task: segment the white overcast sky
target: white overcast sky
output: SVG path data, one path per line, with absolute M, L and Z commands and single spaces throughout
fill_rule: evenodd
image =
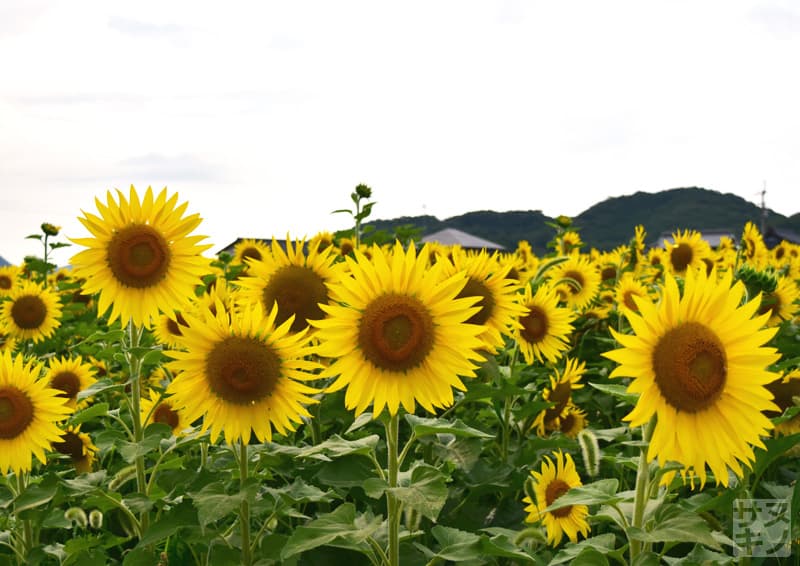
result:
M 239 237 L 302 236 L 349 227 L 349 218 L 330 212 L 350 205 L 349 194 L 362 181 L 374 187 L 374 218 L 429 214 L 442 219 L 475 210 L 540 210 L 549 215 L 576 215 L 604 198 L 692 185 L 737 194 L 756 203 L 765 181 L 768 207 L 787 215 L 800 211 L 800 3 L 788 1 L 474 1 L 464 0 L 241 2 L 0 0 L 0 254 L 13 263 L 40 251 L 38 242 L 23 239 L 45 220 L 62 226 L 67 237 L 87 234 L 77 220 L 82 210 L 95 212 L 94 198 L 113 188 L 170 188 L 205 218 L 197 232 L 208 235 L 215 251 Z M 77 249 L 73 246 L 55 256 L 63 265 Z

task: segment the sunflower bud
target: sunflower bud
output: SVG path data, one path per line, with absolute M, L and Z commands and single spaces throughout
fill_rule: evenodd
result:
M 103 522 L 103 513 L 96 509 L 89 512 L 88 518 L 89 524 L 93 529 L 101 529 Z
M 65 519 L 72 523 L 77 525 L 82 528 L 86 528 L 88 521 L 87 516 L 83 509 L 79 507 L 71 507 L 65 511 L 64 515 Z
M 360 184 L 356 186 L 355 191 L 358 197 L 366 199 L 371 197 L 372 193 L 372 189 L 368 186 L 364 184 Z
M 583 429 L 578 434 L 577 439 L 580 446 L 585 469 L 590 477 L 595 477 L 599 473 L 600 459 L 601 456 L 598 441 L 596 436 L 590 429 Z
M 48 236 L 57 236 L 62 228 L 46 222 L 41 224 L 41 228 L 44 233 Z
M 564 215 L 560 215 L 555 218 L 555 222 L 561 227 L 565 229 L 570 227 L 572 224 L 572 219 L 568 216 Z
M 533 478 L 529 476 L 524 483 L 523 488 L 525 494 L 530 500 L 533 504 L 537 501 L 535 491 L 535 487 L 534 483 Z
M 747 265 L 740 268 L 735 274 L 735 278 L 742 281 L 747 290 L 747 296 L 748 300 L 752 299 L 760 293 L 765 294 L 774 292 L 777 287 L 778 282 L 776 277 L 772 274 L 768 272 L 759 271 Z

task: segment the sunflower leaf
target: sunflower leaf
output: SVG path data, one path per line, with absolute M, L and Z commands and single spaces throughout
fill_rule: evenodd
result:
M 722 547 L 712 534 L 708 524 L 703 518 L 696 514 L 675 510 L 660 517 L 652 530 L 648 531 L 635 527 L 629 527 L 626 532 L 630 538 L 649 543 L 670 542 L 678 541 L 699 543 L 718 550 Z M 670 510 L 677 509 L 676 506 L 670 506 Z
M 410 484 L 406 487 L 389 488 L 385 490 L 391 493 L 408 507 L 416 510 L 426 517 L 435 522 L 448 497 L 448 489 L 446 483 L 446 477 L 439 469 L 421 463 L 411 471 Z
M 411 425 L 413 432 L 417 438 L 442 433 L 447 433 L 462 437 L 469 437 L 489 439 L 495 436 L 468 426 L 458 419 L 451 422 L 439 419 L 419 417 L 411 414 L 406 414 L 405 419 Z
M 82 423 L 89 421 L 93 419 L 107 415 L 109 406 L 109 403 L 97 403 L 74 414 L 69 420 L 70 424 L 77 426 Z
M 370 512 L 356 516 L 355 506 L 351 503 L 344 503 L 331 512 L 321 515 L 307 524 L 295 528 L 281 551 L 281 560 L 285 560 L 292 556 L 322 546 L 332 546 L 366 552 L 370 549 L 367 539 L 380 528 L 383 522 L 382 518 L 373 516 Z
M 53 474 L 49 474 L 44 480 L 37 484 L 28 486 L 14 501 L 14 510 L 16 514 L 29 509 L 33 509 L 45 504 L 55 497 L 58 490 L 58 477 Z
M 581 486 L 573 487 L 567 492 L 556 499 L 553 504 L 544 509 L 544 512 L 550 512 L 568 506 L 577 505 L 613 504 L 625 500 L 627 496 L 617 493 L 619 481 L 612 477 L 611 479 L 604 479 Z
M 605 384 L 589 382 L 589 385 L 598 390 L 611 395 L 627 403 L 632 405 L 636 404 L 639 396 L 638 395 L 627 392 L 627 386 L 615 384 Z
M 616 538 L 614 534 L 608 533 L 586 539 L 574 544 L 569 545 L 563 548 L 549 563 L 552 566 L 568 562 L 572 563 L 573 560 L 587 548 L 591 548 L 604 554 L 610 551 L 614 550 Z

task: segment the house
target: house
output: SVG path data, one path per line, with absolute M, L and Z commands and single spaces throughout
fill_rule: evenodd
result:
M 795 244 L 800 244 L 800 234 L 787 229 L 772 227 L 774 226 L 768 226 L 763 235 L 764 243 L 769 250 L 773 248 L 783 241 Z
M 255 240 L 267 246 L 271 246 L 273 238 L 246 238 L 238 237 L 236 240 L 227 245 L 216 252 L 217 257 L 218 256 L 223 253 L 227 253 L 234 256 L 234 251 L 237 244 L 247 239 L 251 240 Z M 282 239 L 276 239 L 275 241 L 280 244 L 283 249 L 286 250 L 286 241 Z
M 725 237 L 729 238 L 734 244 L 739 240 L 733 231 L 725 229 L 700 229 L 696 231 L 701 233 L 703 239 L 713 248 L 717 248 L 720 244 L 722 238 Z M 658 239 L 651 247 L 665 248 L 667 242 L 673 243 L 673 233 L 678 231 L 665 231 L 661 233 Z
M 447 228 L 422 237 L 421 241 L 425 243 L 433 242 L 445 245 L 458 245 L 465 249 L 480 250 L 504 250 L 505 248 L 501 245 L 475 236 L 454 228 Z
M 10 265 L 10 263 L 1 256 L 0 257 L 0 267 L 2 267 Z

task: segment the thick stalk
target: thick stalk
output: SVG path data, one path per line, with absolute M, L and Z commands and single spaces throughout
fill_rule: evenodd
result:
M 23 548 L 21 554 L 27 557 L 33 548 L 33 533 L 31 519 L 22 519 L 23 533 Z M 16 473 L 17 481 L 17 494 L 20 495 L 25 491 L 27 483 L 27 473 L 22 471 Z
M 650 476 L 647 458 L 647 454 L 650 438 L 654 429 L 657 417 L 653 416 L 649 422 L 642 429 L 642 438 L 643 444 L 640 450 L 640 457 L 637 471 L 633 514 L 631 526 L 641 529 L 643 525 L 644 514 L 649 497 L 649 480 Z M 641 541 L 634 539 L 630 539 L 630 559 L 632 563 L 642 550 L 642 545 Z
M 141 418 L 141 359 L 137 351 L 139 347 L 142 330 L 137 328 L 131 319 L 128 326 L 129 342 L 129 350 L 127 357 L 130 369 L 131 389 L 131 418 L 133 427 L 134 443 L 139 444 L 143 441 L 143 428 Z M 147 486 L 144 455 L 138 455 L 135 460 L 137 491 L 142 494 L 146 493 Z M 149 523 L 149 514 L 143 510 L 139 521 L 142 534 L 147 530 Z
M 250 535 L 250 511 L 249 502 L 244 495 L 245 486 L 248 476 L 248 467 L 247 444 L 240 441 L 239 467 L 240 465 L 240 494 L 242 497 L 240 508 L 241 549 L 243 566 L 250 566 L 252 562 Z
M 399 524 L 400 516 L 399 503 L 392 489 L 398 486 L 398 471 L 399 465 L 398 454 L 399 418 L 398 414 L 393 414 L 386 426 L 387 455 L 388 467 L 388 481 L 390 490 L 386 492 L 387 499 L 388 529 L 388 557 L 390 566 L 399 566 Z

